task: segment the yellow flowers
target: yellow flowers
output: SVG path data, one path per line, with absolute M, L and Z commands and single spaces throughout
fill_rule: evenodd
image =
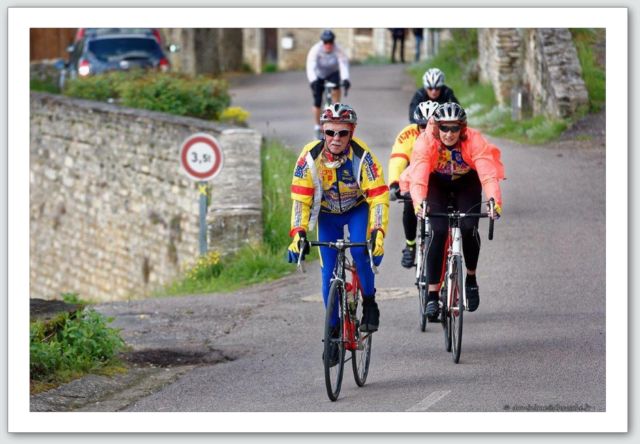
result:
M 227 122 L 238 125 L 242 125 L 245 124 L 249 116 L 249 112 L 245 110 L 241 107 L 229 107 L 224 109 L 220 115 L 219 118 L 220 121 Z
M 194 281 L 211 278 L 219 275 L 222 270 L 221 257 L 220 253 L 214 250 L 209 252 L 205 255 L 199 256 L 195 262 L 187 265 L 186 275 L 186 279 Z

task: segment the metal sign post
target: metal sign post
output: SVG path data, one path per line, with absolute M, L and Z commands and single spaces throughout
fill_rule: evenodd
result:
M 207 208 L 207 182 L 199 182 L 198 188 L 200 197 L 199 198 L 199 247 L 200 255 L 204 255 L 207 254 L 207 224 L 206 220 Z
M 220 172 L 223 162 L 222 152 L 216 139 L 209 135 L 204 133 L 197 133 L 188 137 L 182 144 L 180 150 L 180 161 L 182 169 L 188 176 L 194 180 L 198 181 L 199 201 L 199 250 L 201 255 L 205 255 L 208 249 L 207 244 L 207 223 L 206 218 L 208 202 L 207 191 L 207 181 L 212 179 Z

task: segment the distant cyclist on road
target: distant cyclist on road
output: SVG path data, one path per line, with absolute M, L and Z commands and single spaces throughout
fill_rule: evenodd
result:
M 348 105 L 337 103 L 326 108 L 321 116 L 325 140 L 309 142 L 303 149 L 294 168 L 291 192 L 293 202 L 290 235 L 294 238 L 288 248 L 288 262 L 297 262 L 300 251 L 300 239 L 304 239 L 318 221 L 318 241 L 330 242 L 345 238 L 344 225 L 348 226 L 350 242 L 366 242 L 368 237 L 374 241 L 373 260 L 377 266 L 382 259 L 384 238 L 388 220 L 389 192 L 383 176 L 383 171 L 379 162 L 364 142 L 354 136 L 357 119 L 355 111 Z M 363 292 L 363 317 L 359 329 L 364 332 L 373 332 L 379 328 L 379 311 L 375 298 L 375 283 L 366 248 L 351 248 L 351 253 L 357 268 Z M 338 252 L 328 247 L 321 247 L 322 291 L 326 309 L 332 275 Z M 338 338 L 338 316 L 336 304 L 332 325 L 336 327 L 334 334 Z
M 410 171 L 410 191 L 417 215 L 420 211 L 422 203 L 426 197 L 430 212 L 446 212 L 450 193 L 458 211 L 481 211 L 482 191 L 487 199 L 492 198 L 496 201 L 495 211 L 498 218 L 501 214 L 502 199 L 499 181 L 505 178 L 500 150 L 484 138 L 477 130 L 467 127 L 466 111 L 457 103 L 447 103 L 439 106 L 434 115 L 435 122 L 433 134 L 422 133 L 416 141 L 411 159 L 412 165 Z M 427 255 L 427 262 L 429 281 L 429 290 L 427 306 L 427 315 L 430 320 L 436 320 L 438 316 L 438 287 L 442 269 L 444 249 L 448 231 L 448 221 L 443 218 L 430 218 L 433 235 Z M 476 278 L 476 270 L 480 249 L 480 238 L 478 232 L 478 218 L 464 218 L 461 222 L 463 252 L 467 273 L 465 284 L 465 290 L 470 311 L 475 311 L 479 305 L 479 290 Z M 406 183 L 401 179 L 401 186 L 404 192 Z
M 445 85 L 445 75 L 439 68 L 429 68 L 423 76 L 423 88 L 419 88 L 415 93 L 409 105 L 409 121 L 412 123 L 416 123 L 413 118 L 415 109 L 419 103 L 429 100 L 434 101 L 440 104 L 451 102 L 459 103 L 458 99 L 456 98 L 452 89 Z
M 349 71 L 349 60 L 345 53 L 340 46 L 335 43 L 335 34 L 330 30 L 324 30 L 321 35 L 319 42 L 312 46 L 308 53 L 306 63 L 306 72 L 313 96 L 314 131 L 319 140 L 322 136 L 320 129 L 320 115 L 321 111 L 325 81 L 331 82 L 337 85 L 343 85 L 346 91 L 350 88 Z M 341 99 L 341 91 L 339 86 L 333 90 L 332 97 L 334 103 L 338 103 Z
M 438 102 L 426 101 L 419 104 L 416 108 L 413 117 L 414 122 L 406 126 L 397 136 L 393 145 L 388 168 L 390 191 L 390 200 L 395 200 L 400 197 L 400 188 L 399 184 L 400 176 L 409 165 L 414 144 L 419 135 L 426 131 L 432 132 L 433 123 L 431 118 L 438 106 Z M 414 266 L 416 250 L 416 240 L 417 220 L 411 200 L 405 200 L 402 218 L 406 241 L 406 245 L 402 252 L 401 265 L 406 268 L 410 268 Z

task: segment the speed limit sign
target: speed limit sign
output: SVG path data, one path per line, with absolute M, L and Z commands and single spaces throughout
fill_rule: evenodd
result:
M 223 160 L 223 156 L 219 144 L 214 137 L 204 133 L 197 133 L 188 137 L 182 144 L 180 150 L 180 161 L 183 171 L 191 178 L 198 181 L 208 181 L 217 175 L 222 168 Z

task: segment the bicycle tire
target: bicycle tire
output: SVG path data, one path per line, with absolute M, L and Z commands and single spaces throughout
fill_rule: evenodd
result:
M 358 289 L 358 306 L 355 318 L 351 322 L 355 322 L 356 326 L 355 330 L 358 341 L 358 349 L 351 352 L 352 367 L 356 384 L 360 387 L 364 386 L 368 375 L 371 355 L 372 339 L 372 333 L 363 333 L 359 331 L 359 323 L 358 319 L 362 319 L 362 298 L 361 291 Z M 363 341 L 360 337 L 366 335 Z
M 419 310 L 420 331 L 424 332 L 426 331 L 427 319 L 427 308 L 426 308 L 428 296 L 428 289 L 429 285 L 428 281 L 426 260 L 427 252 L 426 244 L 423 242 L 421 246 L 421 251 L 420 270 L 418 286 Z
M 328 396 L 331 401 L 336 401 L 339 395 L 343 378 L 345 357 L 345 349 L 343 339 L 343 318 L 339 314 L 339 322 L 338 326 L 340 331 L 338 339 L 331 338 L 332 327 L 330 326 L 331 316 L 336 303 L 340 307 L 340 299 L 344 290 L 343 283 L 339 280 L 334 280 L 330 287 L 325 317 L 323 362 L 325 378 L 325 383 Z M 338 363 L 332 367 L 330 364 L 330 344 L 332 341 L 338 344 Z
M 454 262 L 454 275 L 452 291 L 453 292 L 452 303 L 455 308 L 450 314 L 451 319 L 452 349 L 452 357 L 455 364 L 459 363 L 462 341 L 464 303 L 462 293 L 463 289 L 462 284 L 462 265 L 460 257 L 455 257 Z
M 446 283 L 441 287 L 440 294 L 440 299 L 442 302 L 441 320 L 443 328 L 444 339 L 445 345 L 445 349 L 447 352 L 451 352 L 452 345 L 451 328 L 451 320 L 449 311 L 447 303 L 447 287 Z

